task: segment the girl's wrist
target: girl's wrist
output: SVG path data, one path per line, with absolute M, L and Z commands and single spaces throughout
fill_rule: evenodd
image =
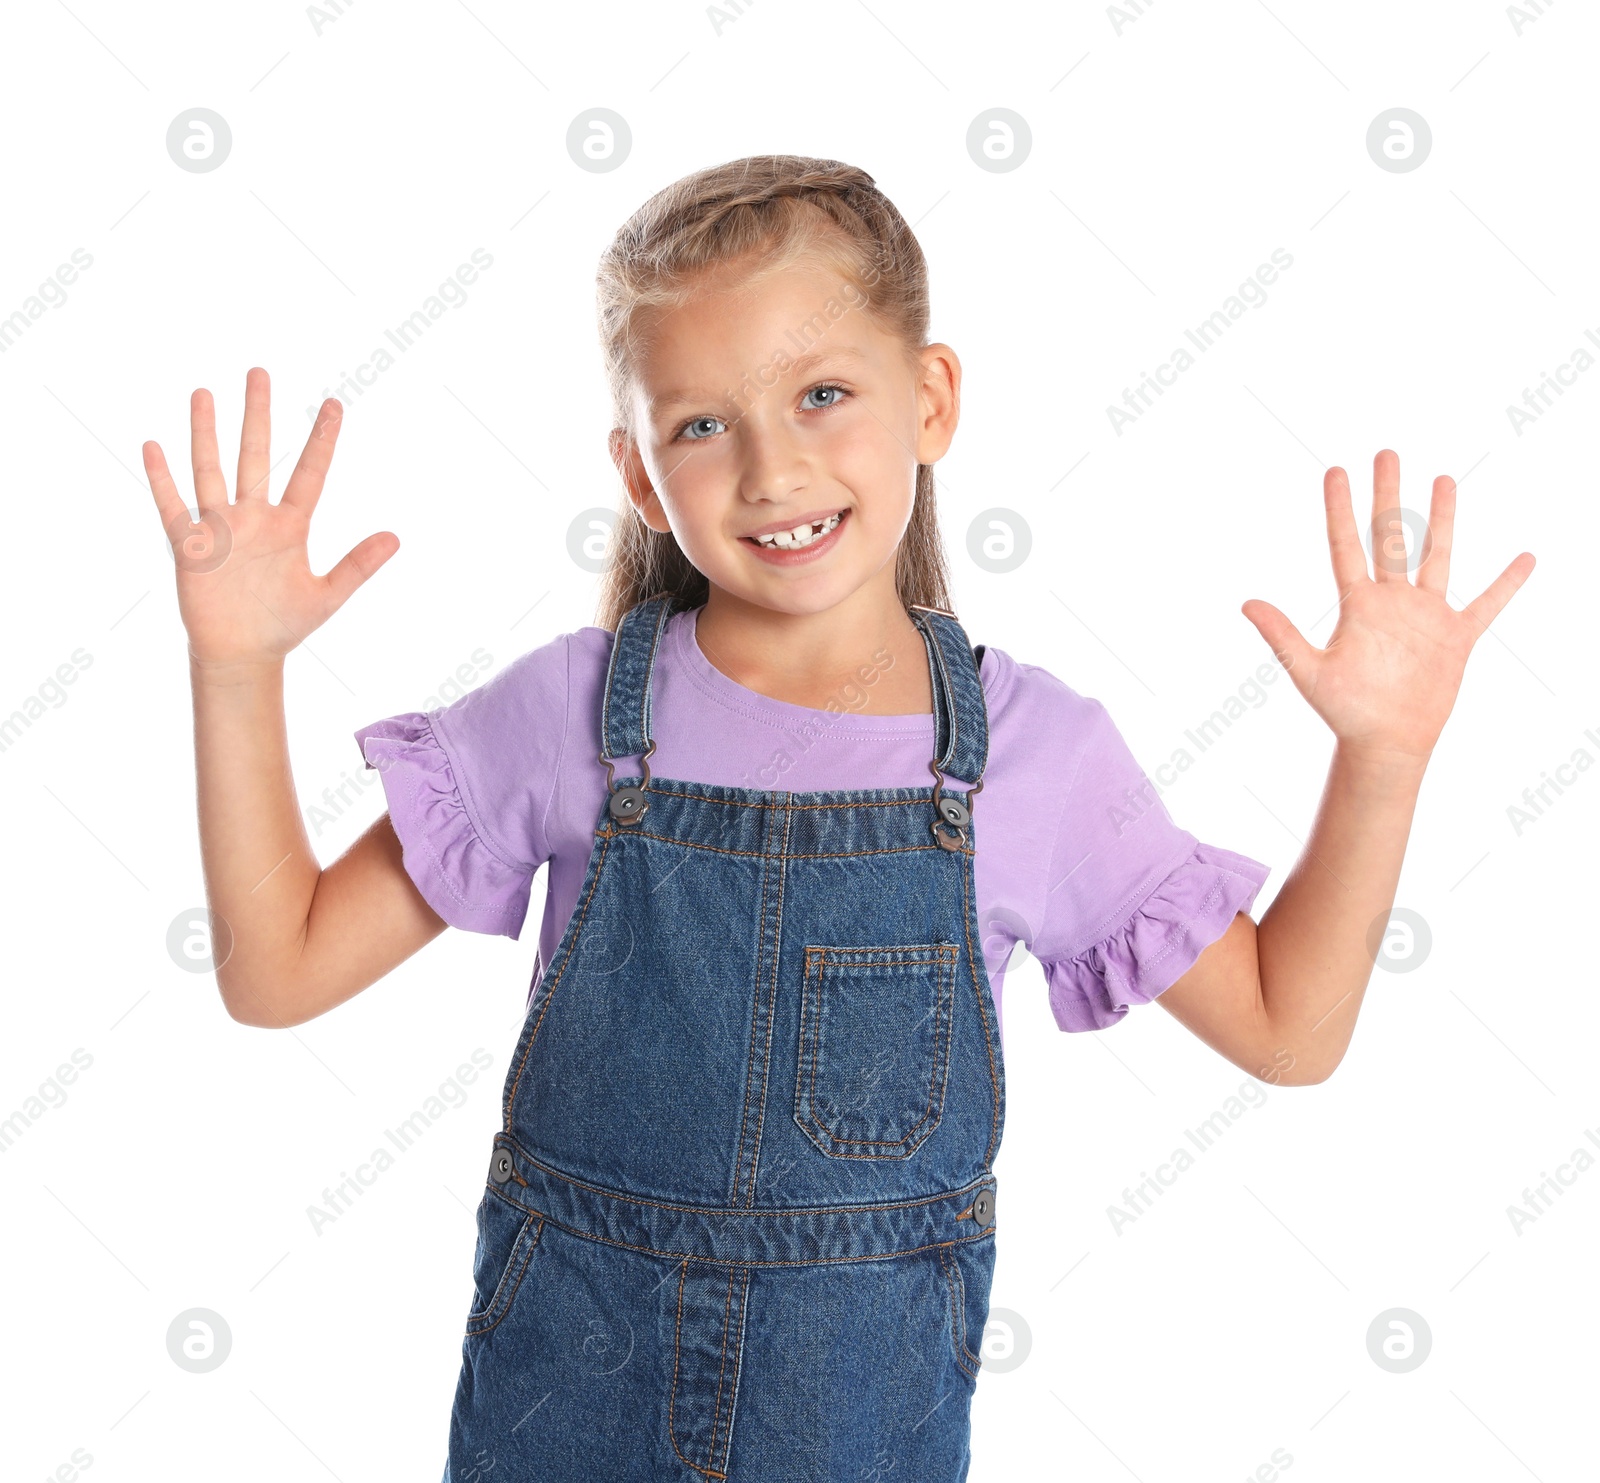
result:
M 1353 767 L 1386 781 L 1420 784 L 1432 754 L 1419 754 L 1337 740 L 1334 757 L 1348 767 Z
M 189 654 L 189 666 L 192 684 L 220 688 L 232 688 L 281 679 L 284 666 L 284 656 L 263 656 L 255 658 L 212 659 L 197 655 L 191 647 Z

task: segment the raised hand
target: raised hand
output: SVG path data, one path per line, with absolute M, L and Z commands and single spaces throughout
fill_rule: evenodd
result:
M 199 520 L 193 523 L 157 442 L 143 444 L 144 463 L 162 523 L 173 545 L 180 612 L 194 663 L 209 667 L 279 660 L 325 621 L 400 547 L 398 537 L 387 531 L 372 534 L 352 548 L 328 573 L 318 576 L 309 569 L 307 533 L 330 466 L 342 418 L 342 405 L 334 399 L 325 400 L 279 503 L 269 501 L 270 383 L 265 369 L 248 371 L 235 500 L 231 503 L 219 460 L 213 399 L 206 389 L 195 390 L 191 399 L 191 455 Z
M 1399 516 L 1399 459 L 1392 450 L 1376 454 L 1371 525 L 1375 568 L 1371 577 L 1353 513 L 1348 478 L 1343 468 L 1331 467 L 1324 476 L 1324 491 L 1328 538 L 1339 599 L 1339 618 L 1325 648 L 1313 647 L 1282 612 L 1265 601 L 1250 599 L 1241 608 L 1287 669 L 1296 687 L 1346 748 L 1426 762 L 1452 709 L 1472 647 L 1535 567 L 1534 555 L 1521 552 L 1478 597 L 1458 611 L 1446 601 L 1456 501 L 1456 483 L 1446 474 L 1434 479 L 1426 551 L 1412 584 Z

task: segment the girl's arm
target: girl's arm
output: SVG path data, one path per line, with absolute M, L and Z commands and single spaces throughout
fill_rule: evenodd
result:
M 202 388 L 191 399 L 191 449 L 199 520 L 191 520 L 157 443 L 144 444 L 144 461 L 157 506 L 173 547 L 180 611 L 188 635 L 194 714 L 201 846 L 219 987 L 230 1016 L 246 1024 L 283 1028 L 311 1019 L 372 983 L 441 932 L 445 925 L 421 897 L 402 866 L 398 842 L 386 815 L 326 872 L 319 868 L 302 824 L 289 764 L 282 690 L 284 656 L 330 616 L 399 546 L 392 532 L 368 536 L 323 577 L 310 572 L 306 549 L 308 528 L 332 458 L 343 410 L 336 400 L 325 401 L 280 502 L 268 500 L 270 393 L 267 373 L 257 367 L 248 373 L 236 497 L 230 504 L 218 457 L 213 400 Z
M 1296 687 L 1336 734 L 1335 753 L 1320 806 L 1304 851 L 1258 927 L 1243 913 L 1157 1001 L 1221 1054 L 1263 1080 L 1287 1084 L 1320 1083 L 1337 1067 L 1349 1044 L 1393 900 L 1423 772 L 1456 698 L 1470 648 L 1534 568 L 1532 553 L 1522 552 L 1478 598 L 1458 612 L 1446 601 L 1455 507 L 1455 483 L 1445 475 L 1434 481 L 1429 528 L 1408 558 L 1402 533 L 1398 456 L 1386 449 L 1375 457 L 1372 525 L 1374 568 L 1371 578 L 1352 512 L 1347 475 L 1335 466 L 1325 476 L 1325 508 L 1341 615 L 1325 649 L 1317 649 L 1272 605 L 1253 599 L 1242 608 L 1285 665 Z
M 442 932 L 446 925 L 423 898 L 402 865 L 400 845 L 386 812 L 347 852 L 325 870 L 320 868 L 307 839 L 288 758 L 281 660 L 210 668 L 191 657 L 202 857 L 209 908 L 228 925 L 214 932 L 214 950 L 221 959 L 216 978 L 227 1010 L 240 1023 L 267 1028 L 296 1026 L 331 1009 L 382 977 Z
M 1244 912 L 1157 1001 L 1190 1030 L 1244 1070 L 1276 1085 L 1301 1085 L 1322 1082 L 1336 1068 L 1349 1045 L 1374 962 L 1371 949 L 1373 927 L 1392 907 L 1424 767 L 1405 760 L 1367 757 L 1339 746 L 1335 751 L 1320 805 L 1304 850 L 1258 925 Z

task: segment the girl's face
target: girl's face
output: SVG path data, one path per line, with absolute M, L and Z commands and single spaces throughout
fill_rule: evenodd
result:
M 763 608 L 795 614 L 821 613 L 865 589 L 893 602 L 895 553 L 912 511 L 917 464 L 935 462 L 948 449 L 959 415 L 960 364 L 949 346 L 929 345 L 913 355 L 870 316 L 868 294 L 820 255 L 749 282 L 733 266 L 709 276 L 688 304 L 648 317 L 634 375 L 632 441 L 620 429 L 612 434 L 612 453 L 640 515 L 652 529 L 672 532 L 683 552 L 716 590 Z

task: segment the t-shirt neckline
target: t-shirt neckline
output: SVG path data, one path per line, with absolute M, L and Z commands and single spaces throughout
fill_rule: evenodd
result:
M 802 727 L 808 731 L 831 730 L 858 735 L 932 736 L 935 728 L 932 712 L 885 715 L 807 707 L 769 697 L 736 682 L 711 663 L 699 646 L 695 632 L 699 607 L 674 613 L 668 621 L 666 637 L 682 670 L 709 699 L 746 717 L 787 731 Z M 849 703 L 841 696 L 841 704 Z

